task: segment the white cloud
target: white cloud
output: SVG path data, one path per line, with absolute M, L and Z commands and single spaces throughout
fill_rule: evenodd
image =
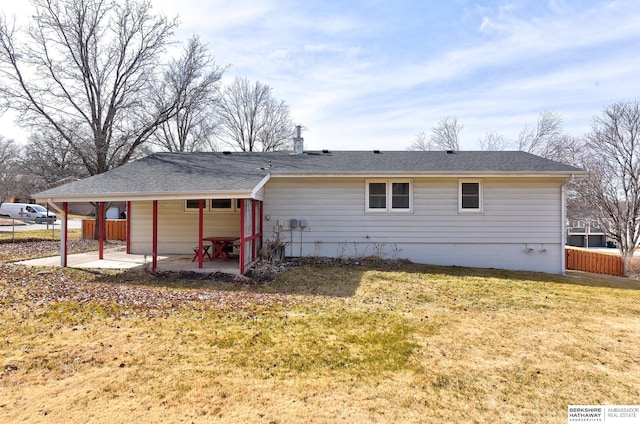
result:
M 484 17 L 482 20 L 482 22 L 479 28 L 479 32 L 480 30 L 481 32 L 485 30 L 491 25 L 491 21 L 488 17 Z
M 438 28 L 426 27 L 415 33 L 402 33 L 406 40 L 368 38 L 392 23 L 385 16 L 372 14 L 370 9 L 347 2 L 341 12 L 335 3 L 270 0 L 257 2 L 250 0 L 181 1 L 153 0 L 155 8 L 170 16 L 180 14 L 183 23 L 178 34 L 182 39 L 197 32 L 208 42 L 219 63 L 233 65 L 227 72 L 227 80 L 239 75 L 271 85 L 275 95 L 287 101 L 296 120 L 310 129 L 305 137 L 308 146 L 350 149 L 360 148 L 405 149 L 419 131 L 427 130 L 445 116 L 456 116 L 465 126 L 462 134 L 466 148 L 473 148 L 477 139 L 491 129 L 514 138 L 525 123 L 534 124 L 538 114 L 547 109 L 563 114 L 568 129 L 579 134 L 587 130 L 591 117 L 605 106 L 632 93 L 640 84 L 640 58 L 636 52 L 640 39 L 640 3 L 634 0 L 581 2 L 568 0 L 488 2 L 464 10 L 467 27 L 444 23 Z M 426 40 L 445 32 L 443 44 L 431 49 L 422 48 Z M 403 41 L 410 46 L 408 52 L 398 50 Z M 447 3 L 434 8 L 459 7 Z M 406 16 L 408 20 L 421 20 L 420 16 Z

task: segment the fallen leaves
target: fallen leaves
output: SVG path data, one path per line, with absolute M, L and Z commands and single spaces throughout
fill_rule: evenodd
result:
M 245 276 L 235 276 L 218 272 L 210 274 L 190 272 L 162 272 L 153 274 L 130 271 L 116 273 L 109 271 L 53 268 L 41 269 L 1 263 L 31 257 L 40 257 L 58 254 L 59 241 L 31 241 L 27 242 L 0 244 L 0 305 L 69 303 L 86 304 L 92 302 L 104 305 L 114 304 L 155 315 L 159 313 L 166 314 L 180 306 L 197 304 L 201 307 L 213 307 L 227 309 L 252 310 L 265 306 L 283 305 L 293 302 L 294 297 L 284 293 L 271 293 L 254 288 L 261 284 L 269 284 L 273 276 L 299 266 L 314 264 L 329 264 L 346 267 L 368 265 L 382 262 L 379 258 L 361 258 L 357 260 L 320 258 L 299 258 L 276 263 L 263 263 Z M 97 242 L 92 240 L 69 241 L 68 248 L 70 253 L 93 250 L 97 248 Z M 384 261 L 392 265 L 397 262 Z
M 206 279 L 204 288 L 201 280 L 198 288 L 190 288 L 192 281 L 185 279 L 181 280 L 177 272 L 175 276 L 165 273 L 157 276 L 135 272 L 125 272 L 118 274 L 52 268 L 45 271 L 18 265 L 6 264 L 0 266 L 0 303 L 9 306 L 26 303 L 39 304 L 68 302 L 82 304 L 93 302 L 100 304 L 115 304 L 142 312 L 157 313 L 160 309 L 164 315 L 174 309 L 187 305 L 197 304 L 203 307 L 214 307 L 228 309 L 253 309 L 257 306 L 284 305 L 290 302 L 289 295 L 277 293 L 262 293 L 243 290 L 245 283 L 239 282 L 229 282 L 233 277 L 220 273 L 197 275 L 200 280 Z
M 28 241 L 20 240 L 19 242 L 11 243 L 11 240 L 0 240 L 0 262 L 15 261 L 25 259 L 60 255 L 60 241 L 48 241 L 38 240 Z M 77 253 L 95 250 L 98 248 L 98 241 L 92 240 L 80 239 L 82 240 L 68 241 L 67 245 L 69 253 Z

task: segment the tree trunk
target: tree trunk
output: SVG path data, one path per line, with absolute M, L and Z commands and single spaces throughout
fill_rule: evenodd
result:
M 98 221 L 99 219 L 99 203 L 90 203 L 94 206 L 95 214 L 95 225 L 93 239 L 95 240 L 99 240 L 99 230 L 100 226 Z M 106 236 L 106 212 L 109 208 L 111 206 L 111 202 L 105 204 L 104 209 L 104 213 L 102 217 L 103 240 L 107 241 Z

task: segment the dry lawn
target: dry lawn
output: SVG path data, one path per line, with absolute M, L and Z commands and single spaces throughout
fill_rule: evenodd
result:
M 400 269 L 384 264 L 376 266 L 310 265 L 294 268 L 268 283 L 220 281 L 137 274 L 112 275 L 71 270 L 40 271 L 5 265 L 0 270 L 0 422 L 137 423 L 178 422 L 332 423 L 375 422 L 530 423 L 565 422 L 569 404 L 637 404 L 640 397 L 640 285 L 634 280 L 575 274 L 568 277 L 503 271 L 404 265 Z

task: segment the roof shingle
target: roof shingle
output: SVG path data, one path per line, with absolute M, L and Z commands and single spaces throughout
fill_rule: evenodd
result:
M 441 152 L 391 151 L 334 151 L 330 152 L 306 152 L 300 155 L 295 155 L 288 152 L 255 152 L 159 153 L 153 154 L 105 173 L 50 189 L 34 195 L 36 199 L 58 198 L 94 195 L 98 198 L 106 195 L 220 192 L 251 192 L 270 172 L 272 177 L 284 177 L 292 175 L 360 175 L 372 177 L 383 175 L 482 175 L 496 174 L 513 175 L 521 174 L 560 175 L 582 174 L 584 170 L 523 152 L 514 151 L 484 152 L 461 151 L 452 153 Z

